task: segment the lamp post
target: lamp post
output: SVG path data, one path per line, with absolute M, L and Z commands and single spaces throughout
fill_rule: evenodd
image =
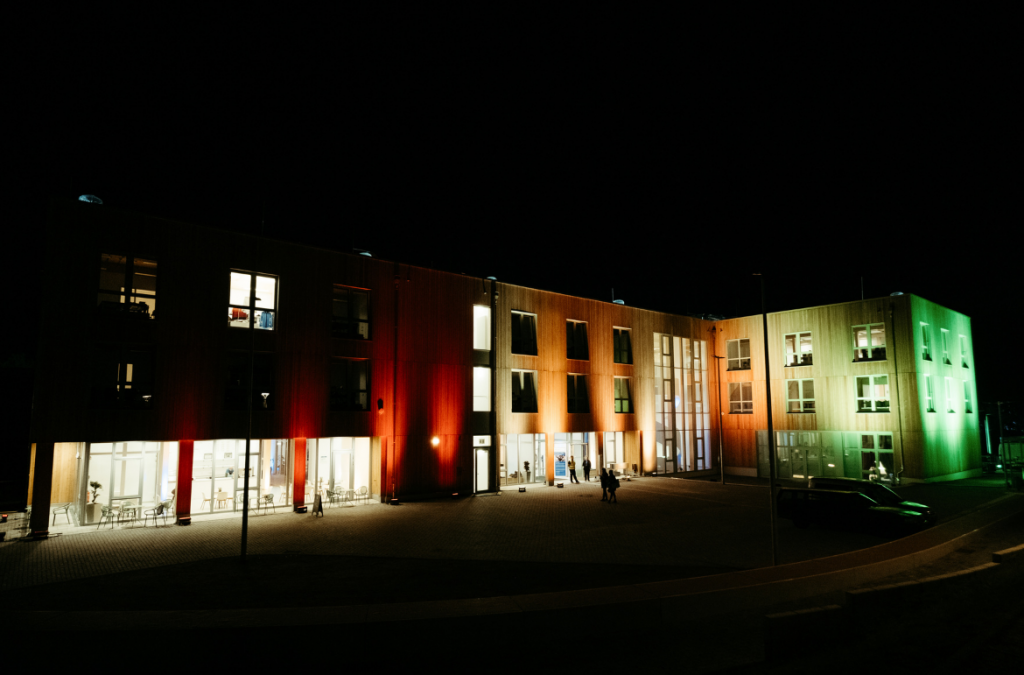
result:
M 725 486 L 723 448 L 724 416 L 724 410 L 722 405 L 721 386 L 721 374 L 720 367 L 717 368 L 718 394 L 718 404 L 720 417 L 719 430 L 719 459 L 721 483 Z M 718 355 L 713 355 L 717 362 L 726 358 Z
M 769 489 L 771 521 L 771 540 L 772 566 L 778 566 L 778 537 L 776 491 L 776 457 L 772 418 L 769 355 L 768 332 L 768 324 L 765 300 L 765 292 L 764 275 L 755 272 L 754 276 L 760 276 L 764 339 L 766 398 L 766 409 L 768 432 Z

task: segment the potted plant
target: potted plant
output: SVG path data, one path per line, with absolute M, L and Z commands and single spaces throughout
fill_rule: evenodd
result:
M 102 486 L 98 481 L 91 481 L 89 484 L 92 489 L 91 494 L 92 500 L 86 506 L 86 517 L 88 523 L 97 522 L 97 521 L 101 514 L 101 505 L 97 501 L 99 496 L 99 492 Z

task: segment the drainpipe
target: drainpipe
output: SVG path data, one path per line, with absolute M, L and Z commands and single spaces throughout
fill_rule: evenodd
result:
M 489 458 L 492 463 L 492 474 L 491 478 L 494 482 L 494 491 L 500 494 L 500 474 L 499 469 L 500 445 L 497 426 L 497 401 L 496 397 L 497 389 L 497 350 L 498 346 L 497 335 L 497 301 L 499 294 L 496 286 L 497 281 L 492 279 L 490 287 L 491 327 L 491 340 L 492 344 L 490 361 L 491 369 L 491 408 L 490 421 L 491 443 Z
M 901 478 L 902 474 L 905 470 L 905 460 L 904 441 L 902 425 L 902 411 L 899 394 L 898 375 L 898 352 L 895 339 L 896 333 L 896 327 L 894 317 L 894 313 L 895 303 L 890 302 L 890 324 L 892 327 L 892 338 L 894 362 L 894 388 L 898 420 L 898 426 L 900 441 L 900 469 L 895 475 L 896 485 L 901 484 Z
M 396 499 L 394 478 L 395 470 L 394 462 L 397 439 L 396 434 L 397 400 L 397 384 L 399 324 L 399 298 L 400 276 L 400 264 L 396 261 L 394 265 L 394 295 L 393 302 L 394 306 L 393 321 L 393 363 L 392 367 L 393 375 L 392 406 L 392 427 L 391 444 L 389 455 L 387 479 L 391 484 L 391 500 Z M 384 493 L 386 502 L 387 484 L 384 484 Z
M 716 347 L 717 325 L 709 329 L 713 336 L 712 343 L 712 355 L 716 362 L 716 375 L 718 395 L 719 419 L 719 428 L 718 432 L 719 440 L 719 452 L 720 478 L 722 485 L 725 485 L 723 444 L 724 426 L 724 412 L 722 404 L 720 363 L 725 357 L 718 356 L 715 352 Z

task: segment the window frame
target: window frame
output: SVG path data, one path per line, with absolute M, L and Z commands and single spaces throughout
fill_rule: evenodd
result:
M 372 341 L 372 300 L 371 289 L 334 283 L 332 287 L 332 306 L 330 326 L 330 332 L 332 339 L 343 339 L 363 341 Z M 348 302 L 349 316 L 343 319 L 346 325 L 356 325 L 355 334 L 349 333 L 341 335 L 335 333 L 336 319 L 341 319 L 335 315 L 334 309 L 338 291 L 344 291 L 348 293 L 350 298 Z M 366 319 L 362 320 L 352 316 L 353 304 L 351 300 L 352 293 L 363 293 L 366 298 Z M 366 323 L 366 337 L 362 337 L 357 328 L 362 323 Z
M 967 352 L 967 336 L 960 333 L 959 338 L 961 361 L 961 367 L 967 369 L 970 367 L 968 363 Z
M 518 414 L 535 414 L 539 412 L 539 371 L 527 369 L 511 369 L 511 395 L 510 399 L 511 407 L 511 412 Z M 522 393 L 525 389 L 526 379 L 523 373 L 528 373 L 533 375 L 532 383 L 534 388 L 533 393 L 533 410 L 523 410 L 524 397 Z M 520 387 L 520 395 L 516 397 L 515 392 L 517 380 Z M 518 398 L 520 410 L 516 410 L 516 404 Z
M 753 382 L 730 382 L 727 393 L 729 405 L 729 414 L 753 414 Z M 739 390 L 740 397 L 734 401 L 733 392 Z M 748 393 L 750 398 L 744 398 L 744 393 Z M 735 408 L 734 403 L 739 407 Z
M 89 405 L 90 409 L 116 409 L 151 410 L 155 408 L 156 354 L 156 347 L 151 345 L 99 343 L 93 346 L 89 388 L 90 394 Z M 102 400 L 102 393 L 98 398 L 97 393 L 112 384 L 109 380 L 98 387 L 97 368 L 99 360 L 97 356 L 102 350 L 117 356 L 117 377 L 113 396 L 108 400 Z M 143 381 L 136 377 L 136 360 L 131 357 L 135 353 L 145 353 L 149 355 L 149 382 Z M 129 381 L 129 369 L 133 370 L 132 379 Z
M 891 393 L 889 379 L 889 373 L 855 376 L 854 380 L 855 394 L 855 399 L 857 402 L 857 413 L 872 414 L 891 412 Z M 878 378 L 885 378 L 886 397 L 864 396 L 859 396 L 860 380 L 868 380 L 869 392 L 874 393 L 874 388 L 884 384 L 874 381 Z M 861 403 L 863 401 L 870 402 L 870 409 L 865 409 Z M 884 401 L 886 403 L 885 408 L 881 409 L 877 404 Z
M 785 379 L 786 386 L 787 414 L 813 414 L 817 412 L 816 407 L 814 385 L 814 378 L 802 378 L 798 379 Z M 798 398 L 791 398 L 790 385 L 794 383 L 797 384 L 798 392 Z M 807 397 L 805 384 L 811 382 L 811 395 Z M 797 404 L 797 410 L 790 409 L 795 401 Z M 809 409 L 806 405 L 810 403 Z
M 784 334 L 783 341 L 785 362 L 785 367 L 804 367 L 813 365 L 813 338 L 812 331 L 799 331 L 797 332 Z M 808 337 L 811 348 L 805 355 L 801 349 L 801 338 L 806 335 Z M 791 354 L 788 349 L 788 341 L 791 336 L 794 340 L 794 345 L 795 351 Z M 799 359 L 799 363 L 790 363 L 790 355 Z
M 491 307 L 486 305 L 473 304 L 473 349 L 477 351 L 492 351 L 491 322 Z M 478 330 L 480 317 L 486 319 L 483 324 L 485 329 L 484 342 L 485 346 L 481 347 L 477 346 Z M 483 310 L 485 317 L 481 317 L 479 310 Z
M 371 410 L 372 370 L 370 358 L 361 358 L 335 357 L 330 360 L 330 371 L 328 375 L 328 412 L 367 412 Z M 361 364 L 364 369 L 363 377 L 365 382 L 365 389 L 355 387 L 348 390 L 346 394 L 354 400 L 364 394 L 365 406 L 361 407 L 354 405 L 345 406 L 335 404 L 336 397 L 334 393 L 335 371 L 343 364 L 347 364 L 346 373 L 346 384 L 350 384 L 354 380 L 358 382 L 358 373 L 352 373 L 354 364 Z
M 140 260 L 153 263 L 159 272 L 159 262 L 154 256 L 140 256 L 132 254 L 121 254 L 105 252 L 101 250 L 100 254 L 101 260 L 99 264 L 103 265 L 103 256 L 119 257 L 124 259 L 124 285 L 119 292 L 101 288 L 101 281 L 97 280 L 97 309 L 102 314 L 106 313 L 98 308 L 105 306 L 101 302 L 101 295 L 118 296 L 117 311 L 109 314 L 151 320 L 156 320 L 156 302 L 159 295 L 159 274 L 153 275 L 155 288 L 151 291 L 144 290 L 140 293 L 135 287 L 136 266 L 135 261 Z M 153 307 L 144 314 L 132 309 L 139 305 L 142 301 L 133 301 L 133 298 L 151 298 Z
M 632 390 L 631 377 L 627 376 L 613 376 L 613 388 L 614 408 L 615 414 L 631 414 L 635 413 L 632 397 Z M 626 394 L 625 398 L 619 395 L 622 393 L 622 386 L 619 382 L 625 382 Z M 622 408 L 629 408 L 625 410 Z
M 532 351 L 516 351 L 516 346 L 517 342 L 515 338 L 516 330 L 515 325 L 516 319 L 513 317 L 510 329 L 511 333 L 510 338 L 510 350 L 512 354 L 534 356 L 538 356 L 538 340 L 537 313 L 511 309 L 511 315 L 529 316 L 533 318 L 532 325 L 533 330 L 532 339 L 525 344 L 522 335 L 522 319 L 519 319 L 519 327 L 520 335 L 518 343 L 520 349 L 529 349 L 532 345 Z
M 567 413 L 572 414 L 590 414 L 589 399 L 589 386 L 587 382 L 587 374 L 577 373 L 567 373 Z M 583 394 L 580 393 L 580 383 L 582 382 Z M 581 401 L 585 409 L 581 409 Z
M 471 376 L 472 378 L 472 412 L 491 412 L 492 408 L 491 385 L 491 379 L 493 375 L 492 369 L 488 367 L 473 367 Z M 486 373 L 487 379 L 484 396 L 478 393 L 478 375 L 482 373 Z M 478 407 L 481 399 L 486 399 L 486 408 Z
M 935 413 L 936 411 L 934 407 L 934 398 L 933 383 L 930 374 L 924 373 L 925 387 L 925 395 L 926 413 Z
M 727 371 L 746 371 L 752 369 L 752 359 L 750 347 L 750 338 L 735 338 L 737 339 L 726 340 Z M 729 345 L 732 343 L 737 343 L 737 357 L 729 357 Z M 747 342 L 747 357 L 742 357 L 742 343 Z M 738 362 L 738 366 L 733 368 L 732 361 Z M 742 365 L 744 360 L 747 362 L 745 367 Z
M 948 346 L 950 331 L 947 329 L 940 329 L 942 344 L 941 342 L 943 356 L 942 359 L 943 364 L 948 365 L 953 365 L 949 356 Z
M 851 326 L 851 334 L 853 346 L 853 362 L 875 362 L 887 360 L 887 335 L 888 331 L 884 322 L 875 322 L 877 323 L 862 324 Z M 880 345 L 876 345 L 872 344 L 872 328 L 881 325 L 884 342 Z M 857 333 L 858 329 L 865 329 L 867 344 L 866 346 L 859 346 L 857 342 Z M 858 354 L 862 351 L 868 352 L 866 358 L 858 358 Z M 881 351 L 881 357 L 875 355 L 877 351 Z
M 613 361 L 615 364 L 628 365 L 633 365 L 632 341 L 631 328 L 618 326 L 613 326 Z M 622 348 L 622 340 L 625 336 L 627 345 Z M 619 358 L 624 358 L 629 359 L 624 361 Z
M 229 310 L 236 309 L 248 311 L 247 326 L 234 325 L 229 316 L 228 323 L 229 328 L 248 330 L 265 330 L 269 332 L 276 332 L 278 328 L 280 309 L 279 305 L 280 287 L 280 276 L 235 268 L 230 268 L 228 272 L 228 291 L 229 297 L 227 305 Z M 250 276 L 249 305 L 245 306 L 231 302 L 231 274 L 244 274 Z M 257 278 L 265 278 L 274 280 L 274 294 L 273 307 L 269 309 L 255 306 L 257 301 L 256 292 Z M 260 328 L 255 326 L 255 315 L 257 311 L 268 312 L 272 315 L 272 325 L 268 328 Z
M 929 333 L 930 325 L 925 322 L 919 322 L 922 330 L 921 333 L 922 346 L 921 350 L 922 354 L 922 360 L 928 361 L 932 361 L 930 350 L 930 337 Z
M 964 410 L 965 414 L 973 414 L 973 397 L 969 380 L 963 380 L 964 398 Z
M 947 409 L 946 408 L 947 413 L 953 413 L 957 412 L 955 409 L 953 395 L 953 388 L 952 384 L 953 378 L 949 377 L 945 377 L 945 389 Z
M 569 360 L 589 361 L 589 331 L 588 322 L 579 320 L 566 319 L 566 358 Z M 580 326 L 582 326 L 583 342 L 582 356 L 579 348 Z M 570 346 L 569 335 L 572 334 L 572 344 L 573 350 L 570 350 Z

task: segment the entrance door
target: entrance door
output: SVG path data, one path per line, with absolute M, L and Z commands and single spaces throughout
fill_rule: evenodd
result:
M 478 447 L 474 449 L 474 492 L 479 493 L 491 490 L 490 481 L 491 472 L 489 459 L 490 457 L 490 448 L 486 447 Z

